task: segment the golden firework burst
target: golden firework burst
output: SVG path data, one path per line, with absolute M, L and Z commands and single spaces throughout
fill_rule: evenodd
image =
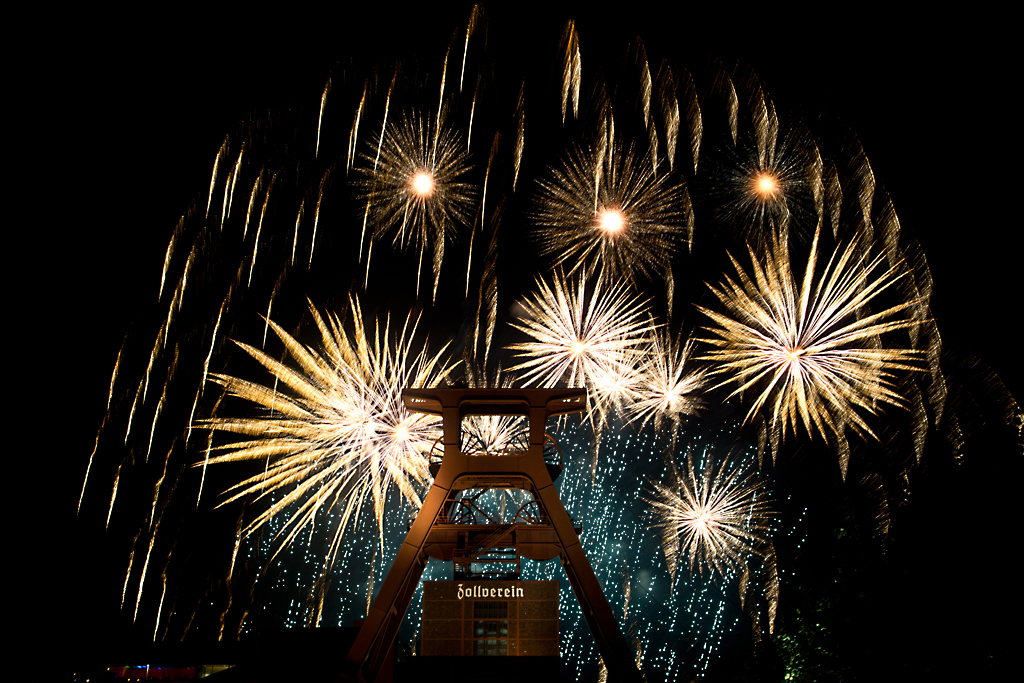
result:
M 299 368 L 293 368 L 248 345 L 238 344 L 275 377 L 275 389 L 225 374 L 211 376 L 230 393 L 270 411 L 270 416 L 251 418 L 215 417 L 206 422 L 210 429 L 251 437 L 219 447 L 221 454 L 209 459 L 209 464 L 256 460 L 266 462 L 265 471 L 234 484 L 225 503 L 252 495 L 256 501 L 275 493 L 280 495 L 242 530 L 246 536 L 286 509 L 290 515 L 280 534 L 285 535 L 278 552 L 289 544 L 301 530 L 313 524 L 318 514 L 330 510 L 341 511 L 332 542 L 332 555 L 347 527 L 355 524 L 364 505 L 371 503 L 382 540 L 385 495 L 392 486 L 414 507 L 421 505 L 420 492 L 429 478 L 427 453 L 440 432 L 439 418 L 407 412 L 400 398 L 405 386 L 434 386 L 452 370 L 442 360 L 443 349 L 431 357 L 415 343 L 417 321 L 407 317 L 399 332 L 393 333 L 388 318 L 383 327 L 376 323 L 372 341 L 367 337 L 358 300 L 351 300 L 353 334 L 347 333 L 338 317 L 329 315 L 326 320 L 311 305 L 311 310 L 322 337 L 322 352 L 307 348 L 273 322 L 269 323 Z M 277 383 L 289 389 L 287 393 L 276 390 Z
M 785 238 L 773 237 L 766 260 L 761 261 L 752 248 L 753 278 L 733 259 L 739 282 L 727 277 L 719 287 L 710 286 L 725 310 L 720 312 L 700 307 L 718 326 L 708 329 L 717 337 L 701 340 L 715 347 L 701 358 L 715 362 L 712 374 L 726 377 L 718 386 L 736 383 L 735 395 L 755 387 L 758 392 L 748 414 L 748 419 L 768 406 L 767 419 L 784 433 L 801 421 L 809 433 L 816 430 L 827 440 L 847 427 L 874 436 L 860 410 L 874 414 L 880 404 L 902 405 L 902 400 L 893 387 L 896 370 L 920 370 L 916 363 L 923 354 L 913 349 L 886 349 L 880 342 L 881 335 L 918 324 L 899 315 L 918 304 L 911 300 L 872 314 L 868 305 L 897 281 L 902 274 L 899 263 L 881 271 L 885 254 L 870 261 L 858 252 L 855 241 L 832 256 L 819 279 L 815 277 L 819 236 L 816 232 L 802 281 L 797 284 Z
M 670 271 L 671 259 L 681 244 L 689 240 L 688 196 L 682 184 L 672 180 L 667 173 L 657 174 L 650 164 L 635 155 L 632 150 L 610 149 L 603 155 L 600 151 L 586 152 L 577 147 L 571 150 L 561 166 L 549 169 L 548 177 L 540 182 L 537 207 L 532 215 L 542 254 L 554 254 L 557 266 L 569 264 L 569 275 L 581 268 L 588 272 L 599 271 L 604 278 L 632 278 L 637 272 L 649 275 L 662 275 Z
M 435 295 L 439 279 L 445 244 L 459 228 L 470 222 L 476 188 L 465 179 L 471 167 L 469 153 L 459 135 L 442 123 L 439 128 L 427 118 L 413 115 L 385 125 L 372 152 L 364 155 L 363 183 L 366 205 L 366 222 L 371 225 L 370 252 L 374 243 L 391 236 L 392 245 L 402 249 L 412 248 L 419 251 L 421 268 L 424 254 L 431 251 Z M 367 254 L 367 270 L 371 253 Z

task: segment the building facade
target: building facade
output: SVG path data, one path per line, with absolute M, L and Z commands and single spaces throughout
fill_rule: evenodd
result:
M 423 603 L 420 656 L 559 656 L 559 585 L 558 581 L 496 580 L 458 580 L 454 581 L 423 581 Z

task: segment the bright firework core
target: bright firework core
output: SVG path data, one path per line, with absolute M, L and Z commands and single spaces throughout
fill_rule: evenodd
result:
M 755 180 L 755 190 L 766 199 L 774 196 L 778 190 L 778 182 L 776 177 L 767 173 L 760 173 Z
M 409 184 L 410 191 L 419 198 L 426 198 L 433 194 L 434 188 L 434 181 L 433 174 L 425 170 L 419 170 L 411 178 Z
M 612 234 L 616 234 L 622 231 L 626 227 L 627 223 L 625 215 L 617 208 L 603 208 L 597 214 L 597 219 L 596 224 L 598 228 L 607 233 Z

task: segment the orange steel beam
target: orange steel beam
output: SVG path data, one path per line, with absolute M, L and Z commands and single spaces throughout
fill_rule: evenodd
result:
M 450 493 L 472 486 L 479 478 L 526 477 L 557 536 L 561 548 L 560 559 L 612 680 L 640 681 L 633 656 L 588 560 L 568 514 L 563 506 L 543 457 L 546 420 L 550 417 L 583 411 L 586 400 L 586 389 L 491 389 L 435 388 L 403 390 L 403 400 L 408 410 L 442 416 L 444 452 L 440 468 L 417 516 L 372 605 L 346 660 L 342 679 L 366 681 L 375 679 L 395 638 L 428 559 L 425 547 L 428 536 Z M 526 415 L 529 419 L 529 448 L 526 454 L 498 456 L 467 456 L 460 451 L 461 418 L 470 415 Z

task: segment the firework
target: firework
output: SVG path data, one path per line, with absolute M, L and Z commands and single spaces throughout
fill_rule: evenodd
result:
M 348 524 L 355 523 L 364 504 L 371 503 L 382 534 L 385 494 L 394 486 L 414 508 L 420 505 L 419 493 L 429 477 L 426 454 L 440 433 L 438 418 L 406 412 L 399 396 L 405 386 L 434 386 L 451 370 L 440 360 L 442 351 L 432 357 L 413 346 L 418 320 L 407 318 L 399 333 L 392 335 L 389 318 L 382 331 L 377 324 L 372 345 L 367 337 L 358 301 L 351 301 L 354 334 L 347 335 L 338 317 L 323 318 L 310 306 L 324 343 L 322 354 L 303 346 L 275 323 L 269 323 L 301 370 L 293 369 L 248 345 L 239 345 L 275 376 L 275 380 L 291 390 L 291 395 L 235 377 L 217 374 L 212 377 L 232 394 L 271 411 L 270 417 L 248 418 L 215 417 L 208 421 L 209 428 L 253 438 L 220 447 L 224 453 L 210 459 L 210 464 L 250 460 L 265 461 L 265 471 L 234 485 L 226 502 L 255 495 L 257 501 L 274 491 L 283 493 L 242 531 L 247 535 L 286 509 L 291 516 L 281 533 L 286 535 L 280 547 L 287 546 L 300 530 L 314 523 L 317 514 L 338 505 L 343 511 L 332 542 L 335 552 Z M 388 344 L 394 337 L 394 349 Z
M 638 377 L 638 397 L 628 408 L 632 421 L 640 420 L 642 427 L 653 418 L 655 430 L 660 430 L 663 420 L 667 419 L 677 425 L 684 415 L 695 415 L 705 402 L 697 393 L 706 383 L 706 371 L 692 371 L 687 362 L 692 353 L 692 343 L 681 345 L 673 341 L 670 335 L 660 328 L 652 336 L 649 350 L 644 354 Z
M 668 570 L 673 581 L 681 559 L 686 556 L 691 573 L 696 565 L 700 571 L 712 570 L 722 574 L 743 569 L 751 555 L 760 553 L 767 538 L 769 505 L 761 482 L 741 468 L 731 465 L 727 457 L 716 470 L 710 453 L 705 450 L 702 459 L 704 464 L 702 469 L 695 465 L 692 450 L 687 457 L 686 469 L 681 475 L 671 461 L 668 465 L 668 483 L 652 482 L 653 496 L 646 501 L 651 505 L 656 528 L 660 531 Z
M 522 416 L 506 415 L 469 415 L 462 418 L 460 437 L 462 441 L 461 449 L 464 453 L 476 455 L 499 455 L 512 451 L 524 451 L 528 446 L 529 440 L 526 420 Z M 477 364 L 467 355 L 462 362 L 467 384 L 470 388 L 512 388 L 512 377 L 500 370 L 490 375 L 478 369 Z
M 840 437 L 845 426 L 874 436 L 858 409 L 874 414 L 879 403 L 901 405 L 901 398 L 892 388 L 895 370 L 915 370 L 920 353 L 914 350 L 881 348 L 877 343 L 879 335 L 912 326 L 916 323 L 900 318 L 900 313 L 918 304 L 912 300 L 872 314 L 867 305 L 900 278 L 898 264 L 873 277 L 885 255 L 868 262 L 864 256 L 856 256 L 856 240 L 830 259 L 821 278 L 815 280 L 818 240 L 816 233 L 802 282 L 796 283 L 786 242 L 776 236 L 764 265 L 752 249 L 753 280 L 734 259 L 739 283 L 728 277 L 720 287 L 710 287 L 726 309 L 727 315 L 700 307 L 719 327 L 709 329 L 718 337 L 702 340 L 716 347 L 702 357 L 717 363 L 711 373 L 727 377 L 721 384 L 738 383 L 733 396 L 757 385 L 763 386 L 748 413 L 748 419 L 768 404 L 773 428 L 795 430 L 799 420 L 809 432 L 816 429 L 827 441 L 830 435 Z
M 367 165 L 363 184 L 366 194 L 366 218 L 373 226 L 367 260 L 368 274 L 373 243 L 391 235 L 393 245 L 402 249 L 412 248 L 419 251 L 421 270 L 424 253 L 432 250 L 433 291 L 436 295 L 445 244 L 459 227 L 469 224 L 475 190 L 464 178 L 470 168 L 468 151 L 454 131 L 442 124 L 436 125 L 419 115 L 411 115 L 383 127 L 376 150 L 363 156 Z
M 536 233 L 543 255 L 554 254 L 557 266 L 571 265 L 569 273 L 581 268 L 590 273 L 599 270 L 604 278 L 632 277 L 638 272 L 648 276 L 669 274 L 671 261 L 680 244 L 690 237 L 688 196 L 683 186 L 636 156 L 631 149 L 624 151 L 614 146 L 598 146 L 592 153 L 574 147 L 560 167 L 550 169 L 548 178 L 540 182 L 540 190 L 532 220 L 538 227 Z
M 644 304 L 622 284 L 612 286 L 598 279 L 589 292 L 582 274 L 574 284 L 565 282 L 564 276 L 556 275 L 550 285 L 542 279 L 537 279 L 538 293 L 532 298 L 527 298 L 523 305 L 525 312 L 513 326 L 529 335 L 534 340 L 509 345 L 523 361 L 509 370 L 522 372 L 519 378 L 524 385 L 537 384 L 550 388 L 564 381 L 569 387 L 582 385 L 595 390 L 598 400 L 614 400 L 632 391 L 630 378 L 650 328 Z
M 389 62 L 387 46 L 342 60 L 308 106 L 251 115 L 211 153 L 213 169 L 170 237 L 152 310 L 135 310 L 105 392 L 106 412 L 82 471 L 81 518 L 119 541 L 115 605 L 173 641 L 202 632 L 230 636 L 281 626 L 346 625 L 361 617 L 405 537 L 408 507 L 421 497 L 437 424 L 403 413 L 397 399 L 402 386 L 438 384 L 447 365 L 412 341 L 417 332 L 458 340 L 468 386 L 498 386 L 531 384 L 587 386 L 591 421 L 557 426 L 565 468 L 557 484 L 610 603 L 632 622 L 645 663 L 672 679 L 698 676 L 730 633 L 740 628 L 745 605 L 773 607 L 781 573 L 796 576 L 801 521 L 776 559 L 770 543 L 741 537 L 715 568 L 711 541 L 698 536 L 685 548 L 678 532 L 671 570 L 639 493 L 649 480 L 681 493 L 757 487 L 752 478 L 700 460 L 700 449 L 666 479 L 662 453 L 701 434 L 714 444 L 731 407 L 701 396 L 715 382 L 751 401 L 743 408 L 778 453 L 784 430 L 821 432 L 841 460 L 879 445 L 843 437 L 854 429 L 879 435 L 888 457 L 861 458 L 847 488 L 869 493 L 879 535 L 910 479 L 905 450 L 923 463 L 936 437 L 948 437 L 956 454 L 970 451 L 970 423 L 954 401 L 943 413 L 946 361 L 927 304 L 933 286 L 921 248 L 900 224 L 859 144 L 778 110 L 751 69 L 732 63 L 691 71 L 661 47 L 648 52 L 637 37 L 621 55 L 613 41 L 587 42 L 570 20 L 548 79 L 523 66 L 519 35 L 503 36 L 477 6 L 464 32 L 416 30 L 416 35 L 456 36 L 433 57 Z M 291 317 L 307 304 L 359 286 L 364 305 L 397 290 L 363 278 L 381 262 L 403 251 L 387 275 L 400 277 L 418 256 L 416 317 L 376 325 L 357 310 L 318 321 L 323 340 L 306 347 L 264 319 Z M 465 453 L 499 455 L 525 448 L 524 419 L 509 416 L 467 416 L 459 445 Z M 218 523 L 200 496 L 211 480 L 193 469 L 175 489 L 175 473 L 205 456 L 229 482 L 234 524 L 215 543 L 187 530 Z M 598 668 L 590 630 L 565 584 L 559 632 L 566 664 L 582 680 Z M 689 340 L 671 335 L 672 296 L 713 309 L 703 370 Z M 717 269 L 719 248 L 742 239 L 750 243 L 753 263 L 726 279 Z M 522 492 L 497 490 L 471 500 L 496 520 L 522 505 Z M 239 357 L 229 337 L 250 342 L 262 382 L 245 382 L 233 368 Z M 730 452 L 730 465 L 748 473 L 760 455 L 752 439 L 745 453 Z M 524 578 L 558 578 L 557 563 L 523 563 Z M 771 500 L 796 512 L 807 492 L 794 485 Z M 509 312 L 519 344 L 491 346 Z M 817 264 L 816 228 L 825 243 L 851 245 Z M 908 415 L 868 417 L 886 403 L 907 405 Z M 442 264 L 458 238 L 464 272 Z M 907 464 L 903 472 L 863 472 L 882 461 Z M 272 326 L 286 357 L 264 348 Z M 723 583 L 738 583 L 741 603 L 723 597 Z M 705 227 L 687 260 L 696 213 Z M 431 562 L 423 578 L 445 578 L 446 567 Z M 521 225 L 533 230 L 535 249 L 523 250 Z M 529 101 L 529 138 L 544 145 L 523 147 Z M 743 528 L 760 539 L 759 516 Z M 520 287 L 537 273 L 542 279 L 532 291 Z M 707 571 L 687 573 L 683 556 Z M 921 365 L 932 373 L 902 373 L 901 368 Z M 780 513 L 774 537 L 792 522 Z M 199 598 L 191 586 L 217 586 Z M 415 606 L 402 631 L 415 628 Z M 786 246 L 800 252 L 793 269 Z M 227 390 L 210 392 L 208 377 Z

